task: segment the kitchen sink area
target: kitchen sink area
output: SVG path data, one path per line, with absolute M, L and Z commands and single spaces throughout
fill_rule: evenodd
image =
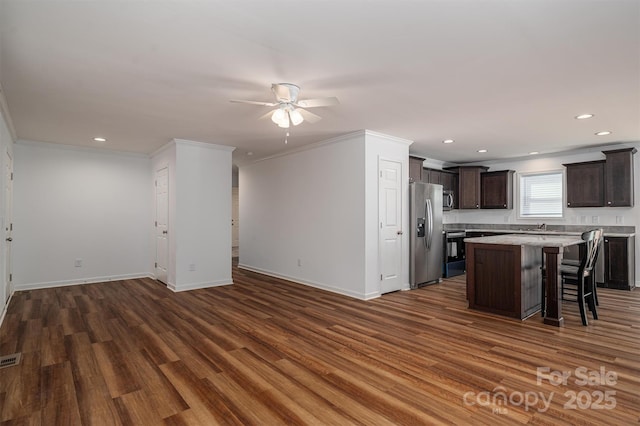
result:
M 603 228 L 604 236 L 596 267 L 596 281 L 599 287 L 611 288 L 625 290 L 632 290 L 635 286 L 635 226 L 627 226 L 577 225 L 534 225 L 512 224 L 480 224 L 457 223 L 444 225 L 445 232 L 451 230 L 464 230 L 467 238 L 513 234 L 530 235 L 579 236 L 585 231 L 595 228 Z M 577 259 L 579 255 L 577 246 L 564 248 L 563 257 L 571 259 Z

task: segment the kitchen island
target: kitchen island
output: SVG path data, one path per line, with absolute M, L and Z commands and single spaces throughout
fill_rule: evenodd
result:
M 561 301 L 558 266 L 561 261 L 564 247 L 585 243 L 579 236 L 509 234 L 483 237 L 466 238 L 467 292 L 469 308 L 481 310 L 521 319 L 526 318 L 541 310 L 542 292 L 542 266 L 544 261 L 547 302 L 544 323 L 562 327 Z

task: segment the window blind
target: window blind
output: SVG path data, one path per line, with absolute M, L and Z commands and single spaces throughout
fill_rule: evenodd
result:
M 520 216 L 533 218 L 542 217 L 562 217 L 563 209 L 563 175 L 561 171 L 547 173 L 524 175 L 520 175 Z

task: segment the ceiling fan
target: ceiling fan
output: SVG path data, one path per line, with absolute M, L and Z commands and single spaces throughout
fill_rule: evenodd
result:
M 272 85 L 271 89 L 276 98 L 276 102 L 265 102 L 245 100 L 230 100 L 231 102 L 244 103 L 263 106 L 278 107 L 260 118 L 271 117 L 272 121 L 282 128 L 289 128 L 292 123 L 295 127 L 305 121 L 312 123 L 319 121 L 321 117 L 304 109 L 309 108 L 331 106 L 339 104 L 338 98 L 334 97 L 312 99 L 298 100 L 298 95 L 300 90 L 299 86 L 289 83 L 277 83 Z

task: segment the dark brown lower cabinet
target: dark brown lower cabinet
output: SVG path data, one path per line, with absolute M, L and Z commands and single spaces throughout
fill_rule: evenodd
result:
M 466 243 L 467 291 L 467 296 L 470 308 L 521 319 L 525 319 L 541 309 L 541 286 L 542 280 L 540 267 L 542 260 L 542 251 L 540 247 L 488 244 Z
M 604 264 L 605 270 L 604 275 L 604 287 L 609 288 L 629 290 L 635 287 L 635 237 L 604 237 Z

